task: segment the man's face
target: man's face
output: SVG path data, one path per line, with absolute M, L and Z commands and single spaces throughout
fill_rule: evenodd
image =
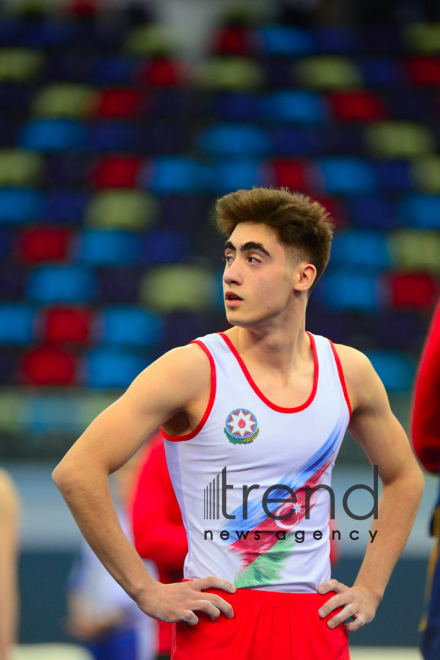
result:
M 259 223 L 243 222 L 238 224 L 225 245 L 225 269 L 223 277 L 223 287 L 227 319 L 233 325 L 246 327 L 258 324 L 284 313 L 289 314 L 293 302 L 296 271 L 298 267 L 286 254 L 285 248 L 278 240 L 275 233 L 268 227 Z M 240 300 L 229 299 L 232 291 Z

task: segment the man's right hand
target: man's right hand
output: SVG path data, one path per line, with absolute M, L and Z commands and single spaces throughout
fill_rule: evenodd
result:
M 199 610 L 208 614 L 212 620 L 216 620 L 222 611 L 227 618 L 232 618 L 234 614 L 232 606 L 217 594 L 203 593 L 203 590 L 214 588 L 223 590 L 233 594 L 237 588 L 230 582 L 214 576 L 209 576 L 198 580 L 167 584 L 156 582 L 155 586 L 149 589 L 148 594 L 140 596 L 136 601 L 141 610 L 153 618 L 166 622 L 173 622 L 184 621 L 191 625 L 197 624 L 199 620 L 193 610 Z

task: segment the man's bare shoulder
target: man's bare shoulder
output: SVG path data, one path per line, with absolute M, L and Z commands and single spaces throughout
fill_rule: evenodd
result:
M 208 356 L 198 344 L 189 344 L 184 346 L 177 347 L 165 353 L 142 372 L 138 376 L 133 383 L 136 390 L 151 393 L 152 386 L 157 390 L 161 397 L 165 396 L 165 389 L 167 399 L 182 403 L 186 403 L 199 398 L 201 392 L 210 388 L 211 374 L 210 362 Z
M 363 406 L 364 406 L 374 398 L 376 394 L 383 395 L 384 388 L 369 358 L 361 351 L 353 347 L 341 344 L 334 344 L 335 348 L 340 360 L 343 373 L 353 412 Z

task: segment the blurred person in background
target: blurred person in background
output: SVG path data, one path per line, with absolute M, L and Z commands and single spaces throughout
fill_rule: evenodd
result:
M 80 549 L 69 576 L 67 598 L 68 606 L 67 631 L 90 652 L 95 660 L 154 660 L 157 643 L 157 621 L 142 612 L 104 567 L 86 541 L 82 539 Z M 132 540 L 132 531 L 126 507 L 133 489 L 133 480 L 137 465 L 137 455 L 114 474 L 117 501 L 115 505 L 121 527 L 128 539 Z M 145 561 L 146 566 L 151 573 L 157 575 L 153 562 Z
M 411 423 L 412 429 L 412 438 L 415 452 L 423 466 L 428 472 L 438 475 L 440 470 L 440 301 L 438 301 L 431 323 L 422 353 L 414 386 Z M 430 533 L 436 539 L 429 563 L 425 592 L 425 610 L 418 630 L 423 633 L 421 648 L 424 660 L 437 660 L 440 656 L 440 497 L 440 489 L 439 496 L 433 512 L 430 524 Z
M 20 500 L 17 490 L 11 477 L 6 471 L 0 468 L 0 660 L 11 660 L 11 651 L 17 640 L 19 611 L 19 593 L 17 572 L 18 564 L 18 532 L 20 508 Z
M 157 566 L 160 582 L 166 584 L 183 581 L 183 565 L 188 549 L 187 535 L 183 523 L 181 513 L 168 471 L 164 442 L 159 432 L 152 439 L 143 456 L 130 507 L 134 540 L 134 544 L 141 557 L 152 560 Z M 171 656 L 171 623 L 159 621 L 158 652 L 157 660 L 168 660 Z

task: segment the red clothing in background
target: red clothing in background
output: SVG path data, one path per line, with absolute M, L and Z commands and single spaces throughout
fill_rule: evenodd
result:
M 415 453 L 427 471 L 438 473 L 440 466 L 440 333 L 440 302 L 438 302 L 423 350 L 415 382 L 412 411 L 412 437 Z
M 158 433 L 148 444 L 141 465 L 130 508 L 135 547 L 141 557 L 153 560 L 157 566 L 160 583 L 182 582 L 183 577 L 183 564 L 188 550 L 186 530 L 183 525 L 180 509 L 170 479 L 167 465 L 163 440 Z M 159 622 L 159 644 L 158 653 L 171 653 L 171 623 Z

